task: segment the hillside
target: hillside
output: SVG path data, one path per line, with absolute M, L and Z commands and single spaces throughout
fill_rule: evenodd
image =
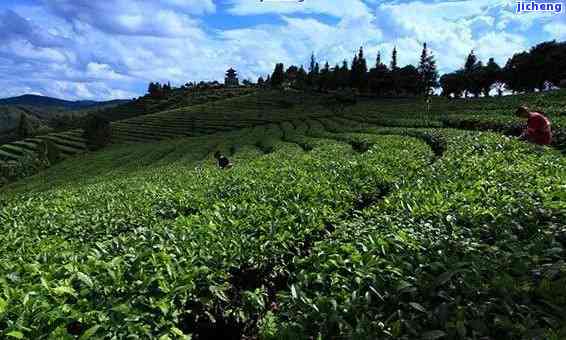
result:
M 81 127 L 83 117 L 90 113 L 94 113 L 113 122 L 114 136 L 114 142 L 129 141 L 140 141 L 139 133 L 145 131 L 145 136 L 149 141 L 157 139 L 184 136 L 192 136 L 214 132 L 216 126 L 213 121 L 214 115 L 210 111 L 219 112 L 213 102 L 245 95 L 253 92 L 253 89 L 204 89 L 196 91 L 189 91 L 181 89 L 176 89 L 163 98 L 153 98 L 146 96 L 119 105 L 109 104 L 87 108 L 79 111 L 47 111 L 50 126 L 45 126 L 43 121 L 35 117 L 42 117 L 46 113 L 43 108 L 11 107 L 4 107 L 9 114 L 2 115 L 0 110 L 0 117 L 17 126 L 21 114 L 25 114 L 33 123 L 38 133 L 32 137 L 21 140 L 7 133 L 0 141 L 0 161 L 16 161 L 24 156 L 37 154 L 38 144 L 45 140 L 51 141 L 59 150 L 63 158 L 86 151 L 86 144 Z M 171 128 L 171 124 L 176 127 L 170 131 L 161 131 L 150 121 L 157 121 L 165 129 Z M 138 125 L 144 122 L 148 123 L 146 128 L 142 128 Z M 207 128 L 206 121 L 210 121 L 213 129 Z M 243 105 L 250 105 L 249 98 L 244 100 Z M 204 121 L 195 117 L 203 117 L 208 115 Z M 161 110 L 167 110 L 162 113 L 151 114 Z M 195 122 L 202 126 L 198 128 L 194 127 Z M 253 99 L 252 106 L 258 99 Z M 13 117 L 19 117 L 14 122 Z M 190 122 L 185 122 L 190 116 Z M 173 110 L 180 107 L 183 109 Z
M 23 106 L 28 106 L 38 108 L 50 107 L 69 110 L 77 110 L 99 106 L 116 105 L 128 102 L 128 100 L 121 100 L 101 101 L 103 102 L 85 100 L 81 101 L 71 101 L 48 97 L 47 96 L 31 95 L 28 94 L 16 97 L 6 98 L 0 99 L 0 106 L 4 105 Z
M 112 108 L 129 102 L 128 100 L 116 100 L 100 102 L 90 101 L 69 101 L 48 97 L 33 95 L 25 95 L 17 97 L 0 99 L 0 144 L 18 140 L 16 131 L 22 115 L 26 115 L 28 119 L 32 122 L 37 134 L 44 134 L 54 129 L 65 129 L 67 122 L 77 121 L 82 117 L 93 111 Z
M 537 103 L 544 108 L 564 107 L 566 96 L 563 91 L 516 98 L 497 98 L 461 101 L 435 100 L 430 114 L 423 113 L 421 100 L 366 101 L 345 105 L 334 97 L 268 91 L 116 122 L 118 141 L 102 151 L 74 156 L 35 176 L 0 189 L 0 225 L 11 226 L 0 237 L 0 273 L 4 278 L 0 299 L 0 333 L 30 338 L 110 337 L 177 338 L 217 339 L 398 338 L 452 339 L 461 338 L 537 338 L 560 339 L 565 337 L 566 231 L 566 157 L 553 148 L 534 146 L 494 132 L 475 131 L 517 124 L 510 116 L 515 101 Z M 218 170 L 212 155 L 217 149 L 229 156 L 235 167 L 226 171 Z M 444 127 L 474 118 L 477 124 L 464 130 Z M 563 116 L 553 116 L 560 127 Z

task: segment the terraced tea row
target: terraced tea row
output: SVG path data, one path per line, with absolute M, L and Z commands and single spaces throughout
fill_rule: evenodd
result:
M 118 143 L 123 142 L 137 142 L 150 141 L 187 136 L 199 136 L 214 133 L 280 122 L 308 116 L 327 116 L 332 114 L 323 104 L 325 96 L 288 94 L 278 91 L 263 91 L 255 93 L 206 104 L 151 114 L 113 123 L 113 140 Z
M 9 161 L 16 161 L 25 156 L 37 157 L 39 144 L 46 141 L 52 142 L 55 147 L 60 151 L 62 157 L 64 158 L 87 151 L 86 142 L 82 136 L 82 131 L 68 131 L 70 132 L 54 133 L 42 136 L 38 136 L 33 138 L 29 138 L 0 146 L 0 160 Z

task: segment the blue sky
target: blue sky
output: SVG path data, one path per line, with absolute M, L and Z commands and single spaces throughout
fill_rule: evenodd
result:
M 331 65 L 351 58 L 359 46 L 363 46 L 370 64 L 380 50 L 387 63 L 393 47 L 397 46 L 400 64 L 417 63 L 423 41 L 428 42 L 442 73 L 460 68 L 472 48 L 483 61 L 493 56 L 500 65 L 511 55 L 546 40 L 566 40 L 566 13 L 515 13 L 516 2 L 503 0 L 430 1 L 324 0 L 306 0 L 302 2 L 263 2 L 252 0 L 1 0 L 0 5 L 0 97 L 34 93 L 68 99 L 89 99 L 100 100 L 135 97 L 144 94 L 150 81 L 170 82 L 176 86 L 192 80 L 221 80 L 226 69 L 231 66 L 238 70 L 241 78 L 253 79 L 271 72 L 275 63 L 306 64 L 312 51 L 323 64 L 327 59 Z

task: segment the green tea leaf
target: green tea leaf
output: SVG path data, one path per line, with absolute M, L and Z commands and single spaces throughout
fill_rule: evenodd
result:
M 24 338 L 24 334 L 22 332 L 18 331 L 12 331 L 8 333 L 7 332 L 6 336 L 11 337 L 17 339 L 22 339 Z

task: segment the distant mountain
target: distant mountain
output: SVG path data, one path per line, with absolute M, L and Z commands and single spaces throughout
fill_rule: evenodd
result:
M 121 100 L 103 101 L 101 102 L 85 100 L 81 101 L 69 101 L 50 97 L 35 95 L 28 95 L 30 94 L 16 97 L 0 99 L 0 105 L 32 106 L 38 108 L 44 107 L 59 108 L 70 110 L 77 110 L 99 106 L 116 105 L 128 102 L 130 100 Z
M 40 126 L 48 127 L 53 126 L 53 120 L 58 117 L 78 117 L 86 115 L 90 112 L 109 108 L 130 102 L 129 100 L 117 100 L 97 102 L 98 101 L 70 101 L 38 95 L 25 95 L 16 97 L 0 99 L 0 144 L 17 139 L 15 132 L 22 115 L 25 114 L 36 126 Z

